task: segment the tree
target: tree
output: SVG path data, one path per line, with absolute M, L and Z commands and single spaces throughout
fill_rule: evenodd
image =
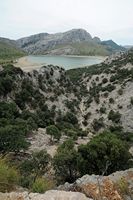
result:
M 80 155 L 79 166 L 79 170 L 81 174 L 81 175 L 88 174 L 93 174 L 91 173 L 98 174 L 102 174 L 105 169 L 107 163 L 110 163 L 110 165 L 108 169 L 107 170 L 107 174 L 109 174 L 118 170 L 122 170 L 126 169 L 129 165 L 128 166 L 128 162 L 131 157 L 131 156 L 128 150 L 128 145 L 121 140 L 117 138 L 117 136 L 109 132 L 104 132 L 99 135 L 95 137 L 86 145 L 81 145 L 78 149 L 78 151 Z
M 19 114 L 16 104 L 12 102 L 8 103 L 3 101 L 1 102 L 0 103 L 0 118 L 5 118 L 12 119 L 16 118 Z
M 19 128 L 21 127 L 14 125 L 8 125 L 4 127 L 1 127 L 0 130 L 0 152 L 5 154 L 6 153 L 10 152 L 14 152 L 16 153 L 22 150 L 23 150 L 27 149 L 28 145 L 28 142 L 26 141 L 24 133 L 22 129 Z
M 51 136 L 52 142 L 54 138 L 55 139 L 59 140 L 61 136 L 61 134 L 58 128 L 54 125 L 49 125 L 51 126 L 46 127 L 46 133 L 50 135 L 51 135 Z
M 77 166 L 78 156 L 77 152 L 74 148 L 74 142 L 70 139 L 66 141 L 63 144 L 58 147 L 57 152 L 53 159 L 53 164 L 56 176 L 57 176 L 58 181 L 63 182 L 71 182 L 75 181 L 78 176 L 78 171 Z
M 45 151 L 47 150 L 42 150 L 38 152 L 34 152 L 32 155 L 32 157 L 26 160 L 22 163 L 20 169 L 21 167 L 21 172 L 24 174 L 22 175 L 31 176 L 33 177 L 33 181 L 34 183 L 36 179 L 47 172 L 49 164 L 51 159 L 50 155 Z

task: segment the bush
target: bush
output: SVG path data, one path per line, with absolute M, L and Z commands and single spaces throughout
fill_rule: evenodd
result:
M 58 128 L 54 125 L 49 125 L 51 126 L 46 127 L 46 133 L 50 135 L 51 135 L 52 142 L 55 138 L 56 139 L 59 140 L 61 136 L 61 133 Z
M 38 193 L 42 193 L 46 192 L 46 191 L 54 188 L 54 182 L 51 181 L 43 178 L 37 178 L 35 182 L 33 183 L 32 188 L 32 192 Z
M 103 118 L 99 118 L 101 119 L 94 119 L 92 125 L 92 126 L 95 131 L 99 131 L 103 126 L 104 128 Z
M 78 120 L 76 116 L 72 113 L 71 112 L 67 112 L 65 116 L 63 117 L 63 121 L 73 124 L 73 125 L 78 124 Z
M 65 131 L 65 135 L 66 135 L 70 137 L 74 140 L 76 140 L 78 137 L 77 132 L 74 130 L 70 129 L 66 129 Z
M 119 95 L 122 95 L 123 94 L 123 90 L 121 89 L 119 89 L 118 92 Z
M 102 113 L 102 114 L 106 113 L 106 107 L 102 106 L 100 109 L 100 113 Z
M 103 90 L 101 91 L 106 91 L 111 92 L 117 87 L 113 86 L 115 85 L 109 84 L 101 89 Z
M 102 83 L 104 84 L 108 82 L 108 79 L 107 78 L 103 78 Z
M 0 192 L 5 192 L 13 190 L 15 185 L 17 185 L 19 181 L 19 174 L 15 168 L 9 166 L 5 160 L 4 159 L 0 159 Z
M 19 117 L 19 114 L 16 104 L 11 102 L 9 103 L 2 101 L 0 103 L 0 118 L 4 118 L 13 119 L 17 117 L 18 115 Z
M 38 152 L 34 152 L 31 156 L 32 157 L 28 159 L 24 161 L 23 161 L 20 167 L 20 168 L 22 175 L 23 175 L 27 177 L 32 177 L 33 182 L 35 182 L 37 178 L 41 176 L 42 175 L 43 175 L 47 172 L 49 164 L 50 164 L 51 159 L 50 155 L 45 151 L 47 150 L 42 150 Z
M 109 113 L 108 118 L 110 120 L 112 120 L 112 122 L 119 123 L 121 118 L 121 114 L 117 111 L 118 112 L 114 112 L 112 109 Z
M 65 141 L 63 144 L 58 147 L 57 152 L 54 157 L 53 160 L 53 164 L 56 176 L 58 181 L 61 183 L 63 182 L 63 183 L 67 181 L 67 182 L 71 182 L 75 181 L 78 176 L 77 162 L 78 156 L 77 152 L 74 148 L 74 143 L 73 141 L 69 139 L 70 140 Z
M 20 126 L 12 125 L 8 125 L 4 127 L 1 127 L 0 130 L 0 152 L 3 153 L 14 152 L 16 153 L 22 150 L 23 150 L 27 149 L 28 145 L 28 143 L 25 138 L 24 130 L 20 129 Z
M 123 141 L 119 139 L 116 135 L 112 134 L 109 132 L 104 132 L 99 135 L 93 138 L 87 145 L 83 145 L 79 146 L 78 151 L 80 155 L 79 164 L 79 170 L 81 174 L 81 175 L 88 174 L 103 174 L 103 172 L 106 172 L 106 174 L 109 174 L 116 171 L 123 170 L 127 169 L 129 167 L 129 163 L 128 162 L 131 157 L 131 155 L 129 152 L 129 146 Z M 105 170 L 106 168 L 107 166 L 107 170 Z
M 128 181 L 123 177 L 116 182 L 116 186 L 122 195 L 130 195 L 130 191 L 128 183 Z
M 130 100 L 131 105 L 133 105 L 133 97 L 131 97 Z
M 109 98 L 109 103 L 114 104 L 114 102 L 115 102 L 113 98 Z

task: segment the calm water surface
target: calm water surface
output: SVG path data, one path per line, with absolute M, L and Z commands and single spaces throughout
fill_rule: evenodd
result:
M 31 62 L 39 64 L 50 64 L 57 65 L 63 67 L 67 70 L 67 69 L 71 69 L 85 66 L 89 66 L 94 64 L 98 64 L 102 62 L 105 58 L 104 57 L 88 56 L 28 56 L 28 60 Z

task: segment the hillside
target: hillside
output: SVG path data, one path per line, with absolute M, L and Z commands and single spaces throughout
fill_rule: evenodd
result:
M 17 47 L 17 45 L 15 41 L 4 38 L 0 38 L 0 63 L 1 63 L 13 60 L 14 59 L 22 56 L 26 54 L 21 50 L 21 49 Z
M 58 189 L 62 186 L 58 186 L 67 182 L 63 187 L 72 190 L 84 193 L 90 197 L 95 199 L 98 184 L 93 185 L 94 193 L 90 195 L 92 183 L 89 181 L 93 178 L 98 181 L 101 176 L 88 176 L 92 174 L 101 175 L 108 175 L 114 172 L 128 169 L 133 167 L 132 159 L 133 155 L 133 126 L 132 122 L 133 118 L 133 95 L 132 91 L 133 85 L 133 49 L 125 53 L 120 53 L 110 57 L 102 63 L 88 67 L 66 71 L 61 67 L 49 65 L 27 73 L 16 67 L 10 64 L 0 66 L 0 152 L 1 156 L 0 161 L 0 192 L 21 191 L 28 190 L 33 195 L 36 193 L 43 193 L 48 190 Z M 110 191 L 113 193 L 117 191 L 118 196 L 127 194 L 127 190 L 129 189 L 127 180 L 122 181 L 119 175 L 117 182 L 106 181 L 101 182 L 103 190 L 102 196 L 107 197 L 107 200 L 111 200 L 110 195 L 104 192 L 108 186 L 112 186 Z M 77 184 L 79 179 L 86 184 L 87 190 L 82 190 L 83 187 Z M 132 170 L 122 172 L 122 174 L 128 176 Z M 126 187 L 126 191 L 120 191 L 122 183 Z M 59 193 L 55 192 L 55 199 Z M 72 183 L 78 179 L 73 185 L 67 183 Z M 40 194 L 35 195 L 40 199 Z M 114 189 L 117 185 L 118 190 Z M 26 198 L 22 196 L 22 199 Z
M 21 48 L 25 51 L 30 54 L 42 54 L 63 55 L 108 55 L 113 53 L 117 51 L 123 51 L 126 49 L 125 48 L 118 45 L 112 41 L 107 41 L 103 42 L 97 37 L 92 38 L 92 37 L 88 32 L 83 29 L 72 29 L 72 30 L 62 33 L 51 34 L 45 33 L 41 33 L 17 40 L 17 42 L 20 48 Z
M 74 69 L 67 72 L 71 79 L 75 84 L 79 85 L 80 90 L 80 94 L 82 94 L 82 100 L 79 107 L 81 111 L 78 118 L 82 127 L 87 128 L 87 127 L 92 130 L 98 131 L 101 129 L 105 129 L 112 125 L 115 126 L 123 127 L 125 131 L 132 131 L 133 127 L 131 122 L 133 117 L 132 106 L 132 101 L 133 97 L 132 92 L 133 82 L 132 84 L 133 78 L 133 50 L 130 50 L 128 53 L 120 54 L 115 57 L 111 57 L 107 59 L 104 63 L 94 66 L 86 68 L 83 68 L 75 70 Z
M 133 131 L 132 119 L 133 115 L 132 109 L 133 99 L 132 89 L 133 85 L 133 52 L 131 49 L 129 52 L 117 55 L 116 57 L 109 57 L 105 62 L 98 65 L 93 65 L 93 66 L 65 71 L 64 69 L 57 66 L 55 67 L 51 65 L 42 67 L 39 71 L 34 71 L 29 73 L 25 73 L 18 68 L 11 66 L 1 69 L 1 86 L 0 91 L 1 99 L 6 98 L 16 103 L 19 108 L 23 110 L 33 110 L 37 115 L 38 109 L 42 112 L 42 108 L 45 106 L 47 111 L 48 119 L 39 126 L 43 128 L 47 126 L 47 120 L 56 123 L 59 118 L 66 119 L 66 115 L 73 117 L 73 125 L 78 123 L 80 128 L 84 130 L 89 129 L 95 132 L 101 129 L 105 129 L 110 126 L 122 126 L 125 131 Z M 69 122 L 69 118 L 65 121 Z

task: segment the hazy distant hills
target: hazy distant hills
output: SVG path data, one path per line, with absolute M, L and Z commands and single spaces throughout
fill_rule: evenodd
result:
M 4 38 L 0 38 L 0 61 L 3 62 L 4 60 L 8 61 L 6 60 L 11 60 L 18 57 L 23 56 L 25 54 L 23 50 L 17 47 L 17 45 L 16 41 Z
M 133 48 L 133 45 L 125 45 L 124 48 L 129 49 Z
M 72 30 L 62 33 L 50 34 L 46 33 L 42 33 L 23 38 L 20 39 L 16 41 L 19 47 L 21 48 L 29 54 L 41 54 L 62 55 L 109 55 L 117 51 L 123 51 L 126 49 L 123 47 L 118 45 L 114 42 L 112 40 L 106 41 L 101 41 L 100 38 L 96 37 L 92 38 L 92 37 L 86 30 L 82 29 L 72 29 Z

